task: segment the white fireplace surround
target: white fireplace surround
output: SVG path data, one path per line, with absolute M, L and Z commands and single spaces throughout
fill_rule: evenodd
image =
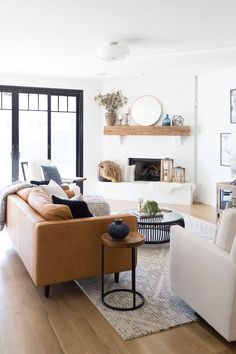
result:
M 195 184 L 190 182 L 186 183 L 174 183 L 146 181 L 124 182 L 115 183 L 109 182 L 102 182 L 98 181 L 98 187 L 97 185 L 98 194 L 103 196 L 105 199 L 124 200 L 138 201 L 139 197 L 145 200 L 155 200 L 160 203 L 175 204 L 188 205 L 192 205 L 194 198 L 195 188 Z

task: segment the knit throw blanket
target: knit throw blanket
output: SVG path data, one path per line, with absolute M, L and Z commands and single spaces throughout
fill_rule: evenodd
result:
M 0 191 L 0 231 L 2 231 L 4 227 L 6 222 L 7 204 L 7 198 L 9 195 L 14 194 L 18 191 L 22 189 L 27 188 L 34 187 L 34 185 L 30 183 L 17 181 L 18 182 L 14 182 L 13 184 L 6 187 Z
M 101 176 L 113 182 L 120 182 L 121 180 L 121 170 L 119 166 L 115 163 L 112 161 L 107 160 L 105 161 L 100 162 L 99 167 L 101 170 Z

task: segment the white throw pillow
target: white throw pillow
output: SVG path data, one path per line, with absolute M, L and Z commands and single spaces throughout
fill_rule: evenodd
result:
M 50 181 L 48 185 L 40 185 L 40 188 L 44 191 L 51 197 L 51 195 L 54 195 L 60 198 L 67 199 L 68 199 L 68 197 L 66 193 L 64 191 L 55 181 L 51 180 Z
M 134 182 L 135 180 L 135 171 L 136 165 L 123 165 L 121 168 L 121 180 L 125 182 Z
M 221 248 L 229 252 L 230 252 L 233 244 L 236 233 L 236 209 L 231 208 L 233 209 L 225 209 L 222 214 L 217 232 L 216 239 L 216 245 Z

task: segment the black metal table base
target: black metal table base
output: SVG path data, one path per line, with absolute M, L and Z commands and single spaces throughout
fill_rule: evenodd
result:
M 130 311 L 135 310 L 139 308 L 144 304 L 145 300 L 142 294 L 136 291 L 136 282 L 135 261 L 135 247 L 131 247 L 132 268 L 132 273 L 131 271 L 132 277 L 132 289 L 115 289 L 105 292 L 104 289 L 104 245 L 102 242 L 101 253 L 101 262 L 102 260 L 101 269 L 101 298 L 104 305 L 109 308 L 113 310 L 122 311 Z M 129 292 L 133 294 L 133 305 L 131 306 L 123 307 L 119 307 L 113 306 L 108 303 L 104 300 L 105 297 L 110 294 L 116 292 Z M 140 304 L 136 304 L 136 296 L 138 296 L 141 300 Z
M 133 303 L 133 306 L 129 307 L 121 307 L 113 306 L 106 302 L 104 299 L 106 296 L 112 293 L 119 292 L 131 292 L 133 295 L 133 291 L 130 289 L 113 289 L 115 290 L 111 290 L 103 294 L 103 296 L 102 301 L 105 306 L 113 310 L 122 311 L 131 311 L 139 308 L 144 304 L 145 300 L 142 294 L 136 291 L 135 292 L 135 297 L 138 296 L 141 300 L 141 302 L 140 303 L 136 305 L 136 300 L 135 302 L 135 306 Z
M 185 228 L 185 224 L 184 219 L 180 219 L 172 222 L 162 223 L 154 222 L 150 220 L 150 218 L 145 221 L 147 222 L 143 222 L 140 219 L 138 222 L 138 231 L 142 234 L 144 235 L 146 244 L 159 244 L 166 243 L 170 242 L 170 232 L 171 226 L 175 225 L 179 225 Z

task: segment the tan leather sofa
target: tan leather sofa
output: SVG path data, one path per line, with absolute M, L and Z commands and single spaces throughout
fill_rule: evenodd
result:
M 101 262 L 101 236 L 107 229 L 108 224 L 112 222 L 115 217 L 122 217 L 129 226 L 131 231 L 137 231 L 137 225 L 136 218 L 130 215 L 108 216 L 57 221 L 46 221 L 36 212 L 30 206 L 30 205 L 19 196 L 15 194 L 8 197 L 7 206 L 7 230 L 16 250 L 21 258 L 35 285 L 38 286 L 45 286 L 45 296 L 48 296 L 49 290 L 49 285 L 62 282 L 78 279 L 96 276 L 100 274 Z M 112 249 L 110 248 L 106 250 L 106 273 L 116 273 L 129 270 L 131 269 L 130 249 Z

